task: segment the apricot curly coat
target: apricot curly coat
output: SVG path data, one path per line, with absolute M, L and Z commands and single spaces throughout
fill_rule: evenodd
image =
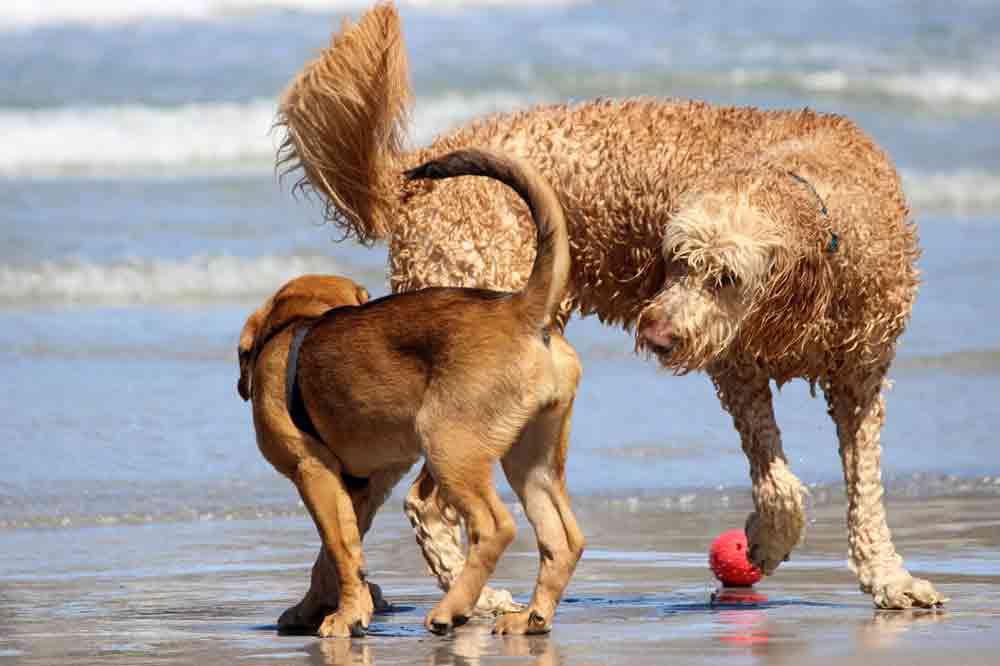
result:
M 881 388 L 917 291 L 917 240 L 894 166 L 872 140 L 846 118 L 810 111 L 765 111 L 744 107 L 719 107 L 691 100 L 628 99 L 545 106 L 476 120 L 436 139 L 427 148 L 401 149 L 411 91 L 397 12 L 384 2 L 365 14 L 357 25 L 347 23 L 331 44 L 292 81 L 281 102 L 278 124 L 286 131 L 278 162 L 286 171 L 302 170 L 299 185 L 323 196 L 330 220 L 363 242 L 388 242 L 391 288 L 400 292 L 436 284 L 516 289 L 523 283 L 534 251 L 530 221 L 522 204 L 495 184 L 485 182 L 405 183 L 397 172 L 436 153 L 471 145 L 485 145 L 528 158 L 554 186 L 566 213 L 573 265 L 562 321 L 575 311 L 630 330 L 638 323 L 637 346 L 654 351 L 664 366 L 679 372 L 704 369 L 713 378 L 723 407 L 731 413 L 750 463 L 755 509 L 747 523 L 752 559 L 770 575 L 799 540 L 804 526 L 802 486 L 788 468 L 771 404 L 770 382 L 802 378 L 824 389 L 837 428 L 848 498 L 850 561 L 862 587 L 880 607 L 934 606 L 944 601 L 929 583 L 910 576 L 892 545 L 882 501 L 879 434 L 883 416 Z M 460 571 L 462 557 L 454 530 L 439 529 L 421 543 L 429 560 Z M 443 522 L 432 504 L 421 504 L 416 485 L 406 506 L 414 525 Z

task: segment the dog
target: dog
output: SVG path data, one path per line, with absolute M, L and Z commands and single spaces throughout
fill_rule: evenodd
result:
M 338 604 L 319 624 L 318 635 L 325 637 L 364 636 L 376 605 L 367 582 L 361 540 L 374 514 L 395 483 L 422 455 L 437 492 L 466 522 L 470 543 L 468 560 L 441 601 L 426 616 L 425 627 L 440 635 L 467 621 L 499 557 L 514 538 L 516 524 L 492 485 L 493 465 L 499 460 L 536 533 L 541 561 L 535 591 L 527 608 L 497 618 L 495 634 L 536 634 L 550 631 L 555 609 L 584 549 L 584 537 L 571 510 L 564 477 L 572 406 L 582 371 L 576 353 L 552 325 L 571 269 L 563 214 L 553 191 L 531 166 L 491 151 L 469 149 L 450 153 L 406 172 L 409 179 L 443 179 L 466 175 L 486 176 L 507 184 L 527 202 L 538 230 L 538 252 L 525 288 L 515 293 L 466 288 L 434 288 L 368 301 L 368 293 L 345 278 L 309 276 L 286 285 L 246 321 L 240 343 L 240 395 L 251 400 L 258 446 L 266 459 L 295 484 L 322 537 L 321 565 L 338 572 L 331 591 L 313 589 L 285 625 L 309 619 L 308 607 L 321 608 L 325 595 L 337 594 Z
M 389 246 L 390 285 L 396 293 L 437 285 L 484 285 L 494 289 L 517 289 L 524 283 L 533 250 L 530 222 L 522 203 L 490 181 L 408 182 L 397 176 L 399 170 L 444 151 L 480 144 L 531 160 L 554 187 L 567 216 L 573 267 L 558 322 L 577 312 L 636 332 L 636 344 L 674 372 L 705 371 L 714 380 L 723 407 L 731 413 L 750 463 L 755 510 L 747 520 L 750 560 L 771 575 L 800 539 L 804 524 L 802 486 L 789 469 L 773 413 L 769 383 L 801 378 L 824 390 L 837 429 L 848 499 L 849 558 L 862 590 L 881 608 L 933 607 L 945 601 L 929 582 L 911 576 L 893 546 L 882 500 L 879 436 L 883 415 L 881 388 L 917 293 L 917 238 L 895 168 L 882 150 L 848 118 L 810 111 L 765 111 L 748 107 L 720 107 L 689 100 L 629 99 L 546 106 L 478 119 L 435 139 L 428 148 L 402 149 L 410 98 L 406 57 L 397 15 L 391 4 L 381 3 L 336 35 L 332 44 L 294 78 L 282 97 L 277 123 L 285 132 L 277 163 L 286 172 L 302 171 L 298 187 L 320 193 L 328 219 L 366 244 L 383 239 Z M 424 502 L 433 484 L 423 475 L 407 497 L 406 509 L 441 585 L 462 566 L 460 540 L 436 502 Z

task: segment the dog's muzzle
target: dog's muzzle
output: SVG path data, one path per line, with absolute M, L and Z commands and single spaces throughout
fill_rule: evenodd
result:
M 640 320 L 637 333 L 637 342 L 640 347 L 651 351 L 659 356 L 668 356 L 679 343 L 668 318 L 656 318 L 645 313 Z

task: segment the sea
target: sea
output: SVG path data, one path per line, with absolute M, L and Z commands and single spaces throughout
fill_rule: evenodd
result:
M 357 0 L 6 0 L 0 6 L 0 595 L 31 579 L 39 561 L 69 577 L 87 575 L 103 558 L 97 542 L 154 544 L 196 524 L 264 530 L 271 520 L 291 521 L 306 535 L 310 521 L 294 490 L 258 454 L 248 407 L 236 394 L 238 332 L 247 314 L 284 281 L 305 272 L 346 273 L 378 295 L 386 293 L 386 247 L 362 248 L 324 224 L 318 202 L 296 197 L 275 172 L 274 112 L 281 90 L 348 17 L 356 18 L 370 3 Z M 408 141 L 415 145 L 475 116 L 542 103 L 643 95 L 702 99 L 718 104 L 813 109 L 850 116 L 895 158 L 921 235 L 923 285 L 891 375 L 881 463 L 891 495 L 938 497 L 1000 486 L 1000 5 L 991 0 L 798 2 L 570 0 L 398 0 L 416 99 Z M 579 318 L 567 330 L 585 365 L 575 412 L 567 478 L 574 497 L 661 503 L 665 511 L 746 491 L 749 471 L 735 431 L 704 375 L 674 377 L 634 351 L 631 333 Z M 821 395 L 814 399 L 803 381 L 774 390 L 777 414 L 791 468 L 813 489 L 839 497 L 841 477 L 836 438 Z M 137 556 L 121 567 L 135 575 L 157 565 Z M 382 512 L 399 515 L 402 485 Z M 244 547 L 237 535 L 212 547 Z M 37 545 L 54 538 L 66 548 Z

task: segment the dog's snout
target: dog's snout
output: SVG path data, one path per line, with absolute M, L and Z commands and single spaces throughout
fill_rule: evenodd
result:
M 669 350 L 673 348 L 677 341 L 674 329 L 668 317 L 647 317 L 643 317 L 638 333 L 640 338 L 645 345 L 660 350 Z

